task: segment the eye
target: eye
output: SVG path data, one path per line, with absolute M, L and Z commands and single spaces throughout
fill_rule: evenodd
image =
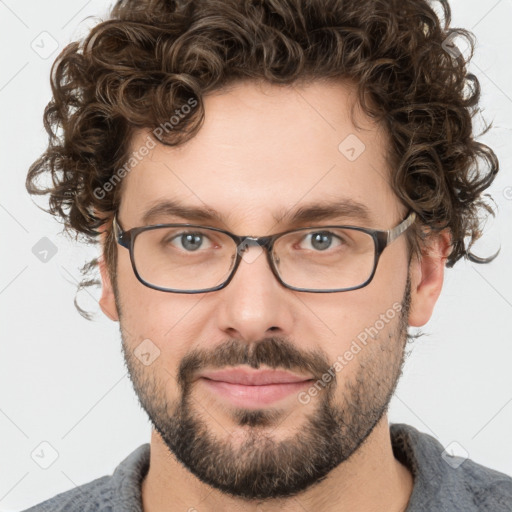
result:
M 163 240 L 164 245 L 169 244 L 176 246 L 177 243 L 179 249 L 183 249 L 188 252 L 193 252 L 198 250 L 202 248 L 203 249 L 211 248 L 212 246 L 211 242 L 205 234 L 197 232 L 183 232 L 175 235 L 171 238 L 167 237 L 167 238 Z M 210 247 L 202 247 L 205 240 L 210 241 Z
M 313 248 L 317 251 L 324 251 L 332 247 L 330 246 L 338 247 L 344 244 L 345 242 L 343 239 L 331 232 L 327 231 L 316 231 L 318 232 L 313 232 L 306 235 L 302 240 L 308 240 Z M 310 247 L 305 247 L 308 249 Z

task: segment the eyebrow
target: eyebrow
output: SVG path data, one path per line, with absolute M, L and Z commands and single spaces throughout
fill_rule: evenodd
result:
M 335 201 L 305 204 L 295 209 L 281 209 L 273 218 L 279 224 L 296 224 L 309 223 L 328 219 L 341 218 L 350 218 L 366 223 L 371 223 L 373 219 L 369 208 L 364 204 L 349 198 L 343 198 Z M 154 203 L 142 214 L 142 221 L 144 225 L 150 225 L 157 217 L 167 216 L 178 217 L 187 221 L 198 222 L 216 222 L 222 224 L 226 223 L 224 217 L 217 210 L 210 208 L 202 208 L 185 205 L 176 200 L 166 199 Z

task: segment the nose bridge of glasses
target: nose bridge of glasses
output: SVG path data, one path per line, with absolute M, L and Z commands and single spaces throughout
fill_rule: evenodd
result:
M 238 250 L 244 252 L 248 250 L 250 246 L 260 247 L 261 248 L 265 248 L 270 251 L 272 245 L 272 241 L 273 237 L 269 236 L 258 237 L 252 236 L 244 236 L 237 239 L 237 244 Z
M 272 267 L 271 258 L 271 251 L 274 237 L 270 236 L 259 237 L 251 236 L 240 237 L 237 246 L 237 252 L 240 258 L 247 263 L 252 263 L 263 253 L 265 248 L 267 251 L 267 256 L 270 264 Z M 252 248 L 252 251 L 248 250 Z

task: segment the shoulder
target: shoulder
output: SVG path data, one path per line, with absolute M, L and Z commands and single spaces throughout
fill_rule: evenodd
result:
M 110 506 L 112 502 L 112 476 L 104 476 L 90 482 L 59 494 L 24 511 L 25 512 L 66 512 L 77 511 L 91 512 L 100 510 L 106 512 L 112 510 Z
M 463 485 L 463 490 L 471 496 L 475 505 L 479 507 L 478 510 L 508 511 L 512 512 L 512 478 L 505 474 L 479 464 L 469 459 L 465 459 L 461 465 L 459 479 Z
M 425 511 L 458 511 L 469 512 L 485 510 L 496 512 L 512 512 L 512 478 L 505 474 L 479 464 L 468 458 L 451 455 L 436 438 L 405 424 L 391 424 L 390 431 L 395 457 L 410 469 L 414 477 L 414 486 L 408 512 Z
M 128 510 L 133 511 L 142 511 L 141 502 L 141 484 L 149 468 L 150 450 L 150 445 L 147 443 L 140 446 L 119 463 L 112 475 L 106 475 L 62 493 L 27 509 L 23 512 L 113 512 Z

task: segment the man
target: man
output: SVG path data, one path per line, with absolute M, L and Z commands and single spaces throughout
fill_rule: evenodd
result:
M 472 139 L 471 112 L 478 102 L 478 86 L 468 95 L 464 88 L 468 79 L 463 55 L 443 50 L 451 36 L 449 4 L 442 2 L 446 27 L 426 1 L 225 1 L 183 2 L 122 0 L 114 7 L 111 18 L 93 29 L 83 44 L 69 44 L 54 65 L 52 101 L 45 112 L 48 129 L 55 134 L 46 153 L 31 168 L 27 184 L 32 193 L 50 193 L 51 212 L 65 218 L 68 228 L 93 237 L 101 233 L 102 312 L 120 324 L 125 359 L 136 392 L 153 425 L 151 444 L 139 447 L 109 475 L 53 498 L 28 510 L 202 511 L 512 511 L 512 478 L 468 460 L 456 468 L 444 461 L 440 442 L 406 424 L 388 425 L 387 409 L 401 372 L 409 326 L 423 326 L 430 318 L 442 288 L 444 269 L 469 254 L 464 238 L 478 239 L 481 197 L 499 168 L 493 150 Z M 42 172 L 54 175 L 52 189 L 39 189 L 35 180 Z M 475 174 L 472 164 L 477 156 L 486 164 Z

